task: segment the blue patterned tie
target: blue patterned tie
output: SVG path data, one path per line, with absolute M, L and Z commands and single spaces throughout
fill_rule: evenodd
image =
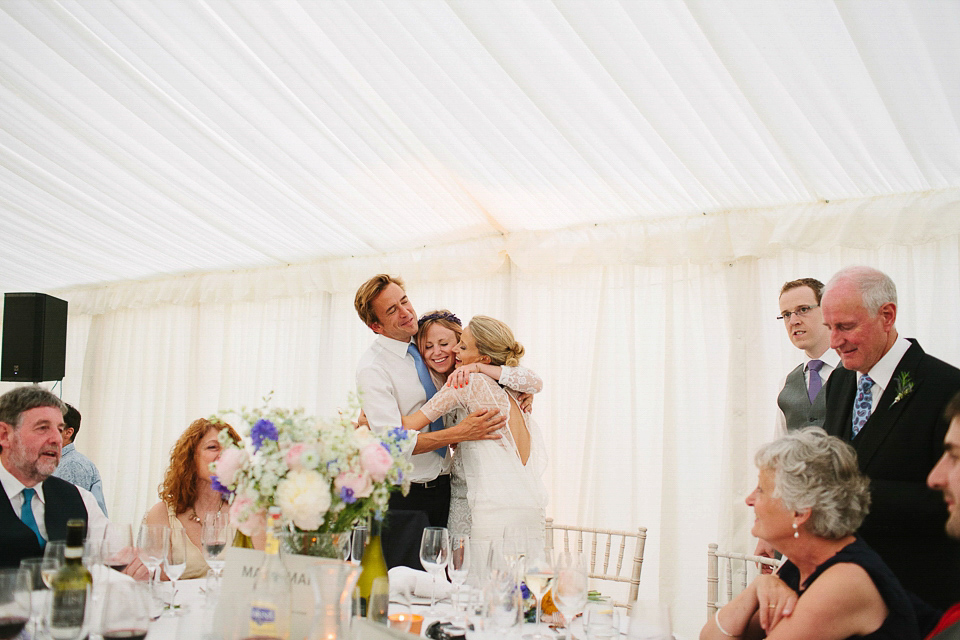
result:
M 415 344 L 411 342 L 408 346 L 407 352 L 412 355 L 414 359 L 418 377 L 425 392 L 427 401 L 428 401 L 436 394 L 437 390 L 431 378 L 428 370 Z M 442 417 L 430 423 L 429 431 L 438 431 L 444 428 Z M 446 451 L 446 447 L 442 447 L 434 452 L 445 458 Z
M 40 533 L 39 528 L 32 509 L 32 500 L 36 492 L 33 488 L 24 488 L 22 492 L 24 501 L 21 510 L 20 517 L 21 521 L 31 529 L 36 536 L 41 548 L 45 547 L 46 542 Z
M 870 416 L 872 409 L 872 388 L 874 381 L 867 375 L 863 375 L 860 379 L 858 385 L 858 392 L 855 399 L 854 406 L 854 412 L 852 422 L 852 435 L 854 439 L 861 430 Z

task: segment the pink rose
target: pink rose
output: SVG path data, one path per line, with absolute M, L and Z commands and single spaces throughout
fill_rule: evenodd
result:
M 308 450 L 308 445 L 301 443 L 296 443 L 289 448 L 285 455 L 285 461 L 290 470 L 299 470 L 303 468 L 303 465 L 301 459 L 304 452 Z
M 349 505 L 358 499 L 367 497 L 371 495 L 373 489 L 370 476 L 366 473 L 346 472 L 339 474 L 334 482 L 334 486 L 340 498 Z
M 363 448 L 360 454 L 360 460 L 363 468 L 371 477 L 376 482 L 382 482 L 393 464 L 393 459 L 389 452 L 378 442 L 371 442 Z
M 243 449 L 235 448 L 226 448 L 221 454 L 214 464 L 217 477 L 220 484 L 226 486 L 231 485 L 235 482 L 237 471 L 247 462 L 247 454 Z
M 256 506 L 253 500 L 247 495 L 237 494 L 233 502 L 230 507 L 230 521 L 235 524 L 237 529 L 246 535 L 252 537 L 264 533 L 266 528 L 266 511 L 262 509 L 256 511 Z

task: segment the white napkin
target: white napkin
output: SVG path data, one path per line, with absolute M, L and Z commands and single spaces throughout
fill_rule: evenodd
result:
M 433 580 L 431 575 L 424 571 L 420 571 L 404 566 L 398 566 L 388 570 L 391 597 L 409 592 L 418 597 L 430 598 L 433 591 Z M 436 589 L 436 598 L 443 598 L 450 594 L 453 585 L 441 578 L 437 580 Z

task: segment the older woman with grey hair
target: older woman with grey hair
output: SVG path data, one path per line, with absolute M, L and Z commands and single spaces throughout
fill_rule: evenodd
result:
M 745 501 L 756 513 L 752 533 L 789 558 L 775 575 L 760 575 L 701 629 L 700 639 L 722 639 L 726 637 L 837 640 L 859 638 L 908 640 L 921 637 L 910 598 L 881 558 L 855 534 L 869 508 L 868 479 L 859 472 L 855 453 L 851 446 L 814 426 L 791 433 L 760 448 L 754 459 L 759 470 L 758 485 Z

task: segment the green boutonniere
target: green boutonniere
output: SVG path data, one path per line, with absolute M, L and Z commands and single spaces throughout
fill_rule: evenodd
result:
M 914 388 L 914 384 L 910 376 L 909 372 L 903 371 L 896 377 L 897 387 L 897 394 L 890 406 L 891 407 L 913 392 Z

